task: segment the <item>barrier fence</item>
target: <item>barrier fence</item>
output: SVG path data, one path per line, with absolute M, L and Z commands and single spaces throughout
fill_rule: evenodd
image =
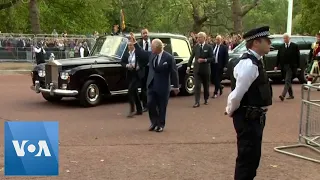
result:
M 320 83 L 316 84 L 308 85 L 306 84 L 302 85 L 302 96 L 301 107 L 300 122 L 298 139 L 298 143 L 294 145 L 284 146 L 275 147 L 274 150 L 281 153 L 300 158 L 318 163 L 320 163 L 320 90 Z M 304 153 L 298 154 L 288 150 L 301 147 L 307 148 L 311 150 L 316 153 L 315 157 L 311 157 L 303 154 Z
M 23 62 L 30 61 L 34 61 L 35 57 L 34 47 L 41 43 L 45 51 L 45 59 L 48 60 L 52 52 L 56 59 L 73 58 L 80 57 L 79 53 L 79 49 L 82 44 L 86 43 L 90 50 L 92 48 L 95 42 L 95 37 L 87 37 L 84 35 L 67 35 L 67 37 L 61 36 L 62 35 L 42 34 L 35 35 L 29 34 L 5 34 L 1 33 L 0 36 L 0 61 L 8 61 L 6 62 L 15 61 Z

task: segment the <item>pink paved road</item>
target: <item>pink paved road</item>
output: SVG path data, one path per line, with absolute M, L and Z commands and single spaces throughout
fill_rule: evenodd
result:
M 208 106 L 203 105 L 197 109 L 192 109 L 193 97 L 174 97 L 170 99 L 167 117 L 167 125 L 164 133 L 147 132 L 149 123 L 147 114 L 131 119 L 125 117 L 128 107 L 124 97 L 118 97 L 106 100 L 103 105 L 92 108 L 82 108 L 73 100 L 65 100 L 58 104 L 47 103 L 40 95 L 33 92 L 29 88 L 31 81 L 29 75 L 1 75 L 0 80 L 0 94 L 1 98 L 0 111 L 1 122 L 7 119 L 14 121 L 31 120 L 55 120 L 60 122 L 60 177 L 48 178 L 8 178 L 1 175 L 0 179 L 51 179 L 104 180 L 108 179 L 123 180 L 175 179 L 194 180 L 232 180 L 236 154 L 235 133 L 231 119 L 223 115 L 227 95 L 231 90 L 227 87 L 223 96 L 217 99 L 211 100 Z M 289 101 L 281 102 L 274 97 L 274 105 L 269 109 L 264 135 L 263 154 L 257 180 L 320 180 L 319 170 L 320 165 L 274 152 L 273 148 L 280 145 L 293 144 L 297 142 L 300 108 L 300 85 L 293 85 L 296 99 Z M 281 91 L 283 85 L 274 85 L 274 93 L 276 97 Z M 3 122 L 0 126 L 1 136 L 3 135 Z M 0 164 L 1 171 L 3 171 L 3 160 Z M 3 136 L 0 143 L 3 149 Z M 3 150 L 0 156 L 3 159 Z

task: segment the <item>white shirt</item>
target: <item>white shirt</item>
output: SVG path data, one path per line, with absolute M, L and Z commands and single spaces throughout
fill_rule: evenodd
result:
M 131 51 L 133 52 L 129 52 L 128 63 L 132 65 L 133 67 L 135 64 L 135 59 L 136 61 L 135 57 L 136 59 L 135 55 L 135 51 Z
M 217 44 L 214 49 L 213 53 L 215 56 L 215 63 L 218 63 L 218 53 L 220 48 L 220 44 Z
M 202 50 L 205 44 L 205 42 L 201 44 L 198 45 L 202 48 Z
M 37 53 L 39 53 L 41 52 L 42 49 L 44 54 L 46 53 L 44 49 L 42 47 L 38 48 L 39 47 L 34 47 L 34 51 Z
M 143 50 L 145 50 L 146 45 L 148 42 L 148 51 L 151 51 L 151 42 L 149 38 L 148 39 L 147 41 L 143 40 Z
M 83 58 L 84 58 L 84 49 L 85 51 L 84 47 L 81 46 L 80 49 L 80 57 Z M 89 53 L 90 55 L 90 51 L 88 47 L 86 47 Z
M 288 48 L 289 47 L 291 42 L 287 43 L 285 43 L 285 47 Z
M 163 52 L 163 51 L 158 54 L 158 60 L 157 58 L 158 62 L 158 66 L 159 65 Z M 155 66 L 156 60 L 154 60 L 154 67 L 157 67 Z
M 259 75 L 258 68 L 257 66 L 253 64 L 251 59 L 247 58 L 249 59 L 244 59 L 242 60 L 235 66 L 233 74 L 236 80 L 236 86 L 234 90 L 229 94 L 227 102 L 226 112 L 229 114 L 233 114 L 233 112 L 239 108 L 240 104 L 241 101 L 245 93 L 247 92 L 251 85 Z M 260 60 L 262 57 L 252 50 L 248 50 L 249 53 L 254 55 L 254 56 Z

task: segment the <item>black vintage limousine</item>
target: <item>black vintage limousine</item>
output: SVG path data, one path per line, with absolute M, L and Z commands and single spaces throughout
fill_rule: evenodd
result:
M 64 97 L 73 97 L 77 98 L 82 106 L 86 107 L 95 106 L 99 104 L 104 96 L 126 94 L 128 90 L 128 84 L 125 78 L 126 76 L 126 70 L 121 66 L 120 62 L 123 55 L 127 48 L 128 36 L 110 36 L 112 35 L 98 38 L 89 57 L 83 58 L 77 58 L 57 60 L 51 60 L 48 62 L 35 66 L 31 74 L 32 78 L 32 84 L 31 89 L 37 93 L 41 93 L 44 99 L 51 102 L 59 101 Z M 158 38 L 162 40 L 165 45 L 165 50 L 174 56 L 178 69 L 181 94 L 188 95 L 192 95 L 194 92 L 194 78 L 192 73 L 186 74 L 187 63 L 191 55 L 191 47 L 188 40 L 185 36 L 166 33 L 150 33 L 149 35 L 150 39 Z M 135 36 L 137 40 L 141 39 L 141 34 L 136 34 Z

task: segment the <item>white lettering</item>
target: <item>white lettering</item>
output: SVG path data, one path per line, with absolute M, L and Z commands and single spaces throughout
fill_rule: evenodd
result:
M 16 152 L 17 156 L 21 157 L 25 155 L 24 148 L 25 144 L 29 141 L 27 140 L 23 140 L 21 146 L 20 146 L 18 141 L 17 140 L 13 140 L 12 142 Z

